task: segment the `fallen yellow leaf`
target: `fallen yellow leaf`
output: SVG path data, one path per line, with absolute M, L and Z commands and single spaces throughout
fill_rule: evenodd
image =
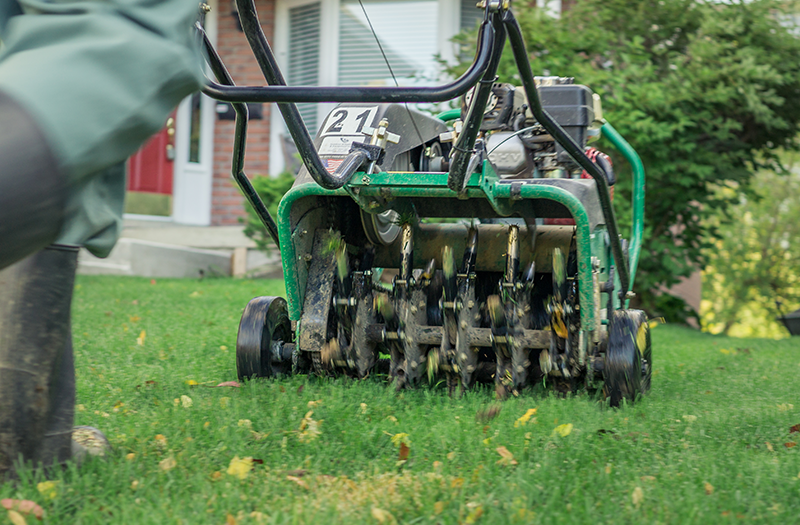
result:
M 237 426 L 242 427 L 246 427 L 244 428 L 250 429 L 252 428 L 252 424 L 251 420 L 247 419 L 241 419 L 237 421 Z
M 554 434 L 558 434 L 559 436 L 564 437 L 568 436 L 573 430 L 573 425 L 570 423 L 566 424 L 558 425 L 554 430 Z
M 611 474 L 612 470 L 612 465 L 608 464 L 605 467 L 605 473 L 607 474 Z
M 376 507 L 372 507 L 371 512 L 372 517 L 380 523 L 396 523 L 395 517 L 389 512 L 385 510 Z
M 231 459 L 227 472 L 227 473 L 240 479 L 245 479 L 249 474 L 252 469 L 252 457 L 246 457 L 241 459 L 237 456 Z
M 705 482 L 704 485 L 704 489 L 706 494 L 709 495 L 713 494 L 714 490 L 714 486 L 707 482 Z
M 317 421 L 312 418 L 313 411 L 309 411 L 302 420 L 298 432 L 298 438 L 300 442 L 309 442 L 318 438 L 321 433 L 320 426 L 323 421 Z
M 514 426 L 516 428 L 526 425 L 529 421 L 533 415 L 537 414 L 537 408 L 527 409 L 526 413 L 515 421 Z M 535 422 L 535 417 L 534 420 Z
M 185 395 L 181 395 L 180 400 L 181 400 L 181 404 L 183 408 L 188 408 L 192 407 L 193 403 L 193 401 L 189 396 Z
M 633 491 L 631 497 L 633 505 L 637 508 L 640 506 L 644 498 L 644 496 L 642 488 L 637 486 Z
M 446 456 L 448 460 L 452 461 L 456 456 L 457 455 L 455 451 L 451 451 Z
M 177 462 L 174 457 L 171 456 L 159 462 L 159 466 L 160 470 L 165 471 L 169 471 L 177 466 Z
M 441 501 L 437 501 L 434 505 L 434 513 L 437 514 L 441 514 L 443 511 L 445 507 L 445 503 Z
M 318 400 L 314 401 L 309 401 L 306 405 L 310 408 L 314 408 L 322 404 L 322 400 Z
M 142 330 L 140 334 L 137 338 L 136 341 L 137 341 L 137 345 L 141 346 L 144 345 L 145 340 L 146 336 L 146 331 Z
M 45 481 L 37 484 L 37 490 L 45 497 L 49 499 L 55 499 L 57 496 L 57 491 L 60 481 Z
M 189 386 L 195 386 L 199 384 L 197 381 L 193 380 L 188 380 L 184 382 Z
M 128 453 L 126 456 L 126 460 L 131 461 L 134 459 L 135 459 L 136 454 L 134 453 Z
M 28 525 L 25 519 L 22 515 L 17 512 L 13 510 L 9 510 L 7 515 L 9 519 L 13 525 Z
M 410 447 L 411 441 L 407 433 L 398 433 L 391 436 L 391 441 L 394 446 L 399 447 L 403 443 Z

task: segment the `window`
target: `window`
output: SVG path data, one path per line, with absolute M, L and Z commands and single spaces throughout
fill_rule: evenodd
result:
M 289 9 L 289 65 L 287 73 L 287 81 L 289 85 L 304 86 L 314 86 L 319 85 L 320 20 L 321 14 L 321 3 L 317 2 Z M 298 108 L 305 123 L 313 135 L 317 127 L 317 109 L 316 104 L 299 104 Z
M 340 5 L 339 28 L 339 56 L 338 85 L 364 85 L 391 86 L 395 85 L 392 72 L 400 85 L 436 83 L 438 75 L 438 65 L 434 57 L 438 52 L 438 2 L 434 0 L 389 1 L 363 0 L 364 10 L 357 0 L 342 0 Z M 369 26 L 370 21 L 378 37 L 379 47 Z M 391 68 L 391 72 L 386 64 L 387 60 Z

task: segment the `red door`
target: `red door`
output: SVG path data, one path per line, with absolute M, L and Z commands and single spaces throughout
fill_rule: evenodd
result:
M 129 172 L 128 191 L 171 195 L 173 184 L 173 168 L 175 152 L 174 145 L 174 114 L 168 120 L 166 126 L 152 137 L 146 144 L 129 159 Z

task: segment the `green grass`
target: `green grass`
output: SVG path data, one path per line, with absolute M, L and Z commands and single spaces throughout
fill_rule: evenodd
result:
M 483 388 L 459 399 L 448 397 L 443 387 L 397 393 L 377 379 L 363 381 L 298 377 L 277 381 L 254 381 L 237 388 L 203 387 L 235 379 L 235 340 L 239 317 L 246 302 L 255 295 L 282 294 L 282 283 L 274 281 L 170 280 L 84 276 L 78 280 L 73 311 L 78 387 L 77 423 L 96 425 L 106 432 L 115 448 L 111 457 L 59 472 L 56 497 L 50 500 L 36 489 L 42 474 L 24 471 L 21 483 L 0 485 L 0 498 L 33 499 L 45 508 L 47 523 L 395 523 L 721 523 L 756 520 L 762 523 L 794 523 L 800 515 L 800 447 L 786 448 L 784 443 L 800 440 L 789 428 L 800 421 L 800 348 L 796 340 L 729 339 L 667 325 L 653 330 L 655 369 L 652 393 L 636 405 L 615 410 L 584 394 L 566 398 L 544 394 L 528 394 L 502 402 L 500 414 L 490 421 L 476 421 L 476 414 L 494 404 L 492 391 Z M 263 460 L 243 480 L 226 472 L 234 456 Z M 316 440 L 302 441 L 298 428 L 309 410 L 321 432 Z M 401 465 L 390 435 L 407 433 L 411 456 Z M 504 446 L 519 464 L 502 465 L 496 448 Z M 514 422 L 531 407 L 538 413 L 523 427 Z M 570 423 L 574 430 L 564 438 L 553 434 L 555 426 Z M 162 470 L 159 463 L 171 457 L 175 468 Z M 181 395 L 192 399 L 192 407 L 181 406 Z

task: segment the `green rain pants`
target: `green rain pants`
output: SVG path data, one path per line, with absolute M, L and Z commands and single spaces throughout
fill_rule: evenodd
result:
M 120 229 L 125 187 L 124 161 L 163 125 L 169 113 L 183 98 L 199 89 L 201 78 L 200 61 L 191 29 L 200 5 L 198 0 L 0 0 L 0 38 L 4 44 L 0 56 L 0 89 L 31 114 L 46 138 L 68 183 L 67 207 L 63 227 L 56 244 L 85 246 L 97 256 L 106 256 L 116 241 Z

